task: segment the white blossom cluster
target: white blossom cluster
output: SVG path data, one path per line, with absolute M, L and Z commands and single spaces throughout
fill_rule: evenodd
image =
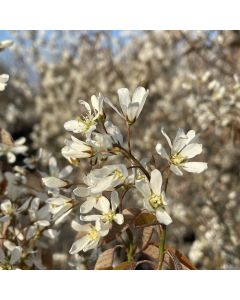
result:
M 239 209 L 238 204 L 239 184 L 239 139 L 239 64 L 237 58 L 239 54 L 239 32 L 229 31 L 204 32 L 200 31 L 173 31 L 123 32 L 112 38 L 108 32 L 47 32 L 14 32 L 15 45 L 5 52 L 12 53 L 7 68 L 0 71 L 0 108 L 1 112 L 0 126 L 13 134 L 14 140 L 2 128 L 0 144 L 1 180 L 1 202 L 8 199 L 19 207 L 23 204 L 22 193 L 28 198 L 41 196 L 40 208 L 46 205 L 54 212 L 59 209 L 59 214 L 51 214 L 51 228 L 59 216 L 59 224 L 53 226 L 60 234 L 54 240 L 56 248 L 52 247 L 54 241 L 48 241 L 48 255 L 53 257 L 53 262 L 46 262 L 44 247 L 36 246 L 33 251 L 40 251 L 47 268 L 57 260 L 65 269 L 68 261 L 73 269 L 82 265 L 83 259 L 77 254 L 68 255 L 73 232 L 67 228 L 68 222 L 61 222 L 60 216 L 65 214 L 68 219 L 75 219 L 82 225 L 89 221 L 95 227 L 96 221 L 81 220 L 92 215 L 102 215 L 102 211 L 95 208 L 96 199 L 87 187 L 91 186 L 88 176 L 92 168 L 97 169 L 113 164 L 117 165 L 126 164 L 127 160 L 120 160 L 124 154 L 111 151 L 112 140 L 128 151 L 127 134 L 118 141 L 119 135 L 113 134 L 108 138 L 113 126 L 117 126 L 121 132 L 125 134 L 125 118 L 131 127 L 131 150 L 149 174 L 157 168 L 163 176 L 161 194 L 164 201 L 165 210 L 175 223 L 168 227 L 167 239 L 169 244 L 181 245 L 180 249 L 200 268 L 234 268 L 240 265 L 238 252 L 239 228 Z M 144 172 L 127 164 L 128 175 L 122 186 L 113 188 L 118 194 L 120 204 L 115 213 L 122 213 L 124 220 L 122 225 L 113 222 L 108 234 L 100 239 L 98 252 L 90 251 L 84 254 L 90 261 L 106 247 L 117 226 L 124 227 L 128 221 L 124 211 L 125 207 L 136 206 L 151 211 L 146 200 L 154 187 L 145 185 L 146 192 L 137 191 L 137 182 L 146 179 Z M 80 94 L 83 99 L 100 91 L 105 95 L 95 97 L 104 101 L 105 131 L 99 123 L 96 100 L 88 102 L 91 112 L 83 105 L 86 114 L 76 117 L 76 101 Z M 193 139 L 182 153 L 175 153 L 174 134 L 177 128 L 186 128 L 185 136 L 193 136 L 192 127 L 200 134 L 205 146 L 201 154 L 201 145 Z M 150 90 L 144 101 L 134 104 L 134 95 L 127 97 L 126 103 L 118 103 L 117 97 L 127 93 L 127 88 L 115 93 L 123 85 L 133 90 L 139 83 Z M 87 134 L 73 132 L 61 152 L 69 164 L 64 171 L 60 149 L 64 141 L 64 128 L 68 131 L 75 117 L 75 131 L 86 128 Z M 207 166 L 198 162 L 206 157 L 210 168 L 200 176 L 190 177 L 189 170 L 200 170 Z M 199 159 L 182 160 L 181 156 L 189 147 L 193 149 L 192 155 L 199 152 Z M 33 142 L 35 150 L 41 147 L 47 148 L 53 153 L 47 158 L 40 150 L 39 155 L 31 157 Z M 168 165 L 172 168 L 167 197 L 164 192 Z M 28 227 L 26 221 L 21 225 L 22 216 L 27 214 L 27 210 L 18 214 L 18 228 Z M 14 239 L 8 230 L 5 236 L 18 247 L 24 244 Z M 160 141 L 161 133 L 166 134 L 164 129 L 174 139 L 167 140 Z M 111 187 L 104 192 L 111 209 Z M 129 190 L 124 197 L 122 210 L 120 201 L 126 186 Z M 11 252 L 3 246 L 4 255 L 10 260 Z M 52 198 L 59 200 L 54 209 L 50 205 Z M 0 51 L 12 42 L 1 42 Z M 130 124 L 139 116 L 138 127 Z M 47 241 L 41 232 L 39 240 Z M 75 153 L 80 146 L 83 153 Z M 185 174 L 180 178 L 172 174 Z M 31 177 L 36 179 L 33 188 Z M 52 177 L 57 178 L 53 187 Z M 89 199 L 93 209 L 89 210 Z M 82 236 L 80 231 L 75 240 Z M 61 202 L 66 204 L 62 210 Z M 144 104 L 144 113 L 140 112 Z M 46 178 L 39 183 L 41 177 Z M 84 154 L 85 158 L 77 157 Z M 79 218 L 79 204 L 81 209 Z
M 145 166 L 132 154 L 130 146 L 130 136 L 128 136 L 128 151 L 124 146 L 124 140 L 119 128 L 110 121 L 104 111 L 105 103 L 111 106 L 125 122 L 129 132 L 141 112 L 149 92 L 142 87 L 137 87 L 131 99 L 129 90 L 125 88 L 118 89 L 119 102 L 122 113 L 109 100 L 102 95 L 91 97 L 91 105 L 87 102 L 80 99 L 79 104 L 85 108 L 86 112 L 73 120 L 67 121 L 64 125 L 65 129 L 79 136 L 79 138 L 73 135 L 65 141 L 65 145 L 62 149 L 62 154 L 73 166 L 80 167 L 83 159 L 87 159 L 92 167 L 90 172 L 83 177 L 83 184 L 76 186 L 59 176 L 43 177 L 43 183 L 50 189 L 55 190 L 54 197 L 48 198 L 51 213 L 59 217 L 64 216 L 70 212 L 74 202 L 59 191 L 70 186 L 74 186 L 73 192 L 74 197 L 86 199 L 80 206 L 80 223 L 72 220 L 72 228 L 80 234 L 81 238 L 74 242 L 69 252 L 75 254 L 81 251 L 85 252 L 97 247 L 99 243 L 110 232 L 114 222 L 120 226 L 124 223 L 122 190 L 136 189 L 142 197 L 142 205 L 146 211 L 153 213 L 160 224 L 167 225 L 172 224 L 172 219 L 167 211 L 167 198 L 163 186 L 163 177 L 160 170 L 149 168 L 146 163 Z M 193 130 L 188 131 L 186 135 L 183 129 L 179 129 L 173 143 L 162 128 L 162 132 L 168 143 L 170 150 L 169 155 L 160 143 L 156 145 L 156 151 L 162 158 L 167 160 L 167 169 L 178 175 L 183 175 L 182 169 L 188 172 L 200 173 L 207 169 L 207 164 L 203 162 L 190 162 L 189 160 L 202 152 L 202 145 L 197 142 L 197 136 Z M 129 162 L 116 163 L 122 156 L 126 158 Z M 138 167 L 138 173 L 133 169 Z

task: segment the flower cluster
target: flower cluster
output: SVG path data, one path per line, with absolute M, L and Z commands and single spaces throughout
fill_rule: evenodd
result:
M 168 161 L 162 173 L 155 165 L 151 165 L 148 158 L 139 159 L 134 155 L 131 146 L 131 139 L 130 130 L 140 115 L 149 92 L 143 87 L 137 87 L 131 100 L 129 89 L 123 88 L 118 90 L 119 101 L 122 113 L 114 106 L 110 100 L 102 95 L 91 97 L 92 110 L 90 105 L 85 101 L 78 101 L 86 108 L 87 113 L 76 117 L 76 119 L 68 121 L 63 125 L 66 130 L 72 132 L 71 139 L 65 140 L 65 145 L 62 149 L 62 154 L 73 167 L 81 170 L 86 164 L 88 159 L 90 170 L 83 177 L 81 183 L 66 181 L 60 174 L 55 176 L 43 177 L 42 181 L 53 196 L 46 201 L 50 206 L 50 212 L 58 218 L 69 213 L 75 205 L 80 207 L 79 221 L 72 220 L 71 224 L 73 229 L 78 232 L 76 241 L 72 245 L 68 253 L 75 255 L 81 251 L 85 252 L 96 248 L 106 240 L 114 232 L 118 231 L 117 235 L 121 237 L 123 228 L 128 228 L 128 236 L 133 234 L 126 219 L 126 209 L 124 203 L 124 198 L 127 192 L 131 192 L 141 197 L 138 205 L 133 202 L 131 206 L 137 205 L 139 215 L 138 218 L 142 218 L 143 214 L 147 214 L 155 219 L 155 226 L 160 226 L 164 229 L 173 222 L 167 210 L 168 199 L 166 195 L 170 171 L 178 175 L 183 175 L 181 169 L 194 173 L 200 173 L 207 169 L 207 164 L 203 162 L 189 162 L 189 160 L 202 152 L 202 145 L 197 141 L 198 137 L 193 129 L 186 133 L 180 128 L 173 142 L 173 144 L 162 127 L 162 134 L 166 139 L 170 148 L 169 155 L 160 142 L 156 146 L 156 150 L 159 155 Z M 128 137 L 125 141 L 120 129 L 109 120 L 105 112 L 105 105 L 112 107 L 125 122 L 128 133 Z M 74 188 L 71 198 L 66 196 L 70 189 Z

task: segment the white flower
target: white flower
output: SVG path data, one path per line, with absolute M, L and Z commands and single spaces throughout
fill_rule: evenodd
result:
M 55 217 L 55 219 L 59 217 L 63 214 L 67 212 L 70 213 L 73 206 L 73 200 L 70 198 L 61 195 L 58 197 L 49 198 L 46 202 L 49 203 L 49 210 Z
M 72 163 L 73 163 L 77 160 L 75 159 L 85 158 L 89 158 L 95 155 L 93 151 L 93 147 L 88 144 L 78 139 L 73 136 L 71 136 L 71 140 L 66 140 L 65 142 L 66 146 L 62 148 L 62 155 Z
M 121 107 L 122 113 L 113 105 L 109 99 L 105 98 L 104 97 L 104 101 L 114 109 L 122 118 L 126 119 L 129 124 L 133 124 L 139 116 L 142 110 L 149 92 L 149 90 L 145 90 L 145 88 L 141 87 L 137 87 L 135 91 L 134 92 L 132 99 L 131 99 L 129 91 L 127 88 L 124 88 L 118 89 L 118 93 L 119 101 Z
M 197 142 L 197 136 L 194 130 L 188 131 L 186 135 L 183 130 L 179 128 L 175 138 L 172 143 L 169 137 L 165 132 L 163 128 L 161 128 L 162 133 L 166 139 L 170 148 L 170 152 L 169 156 L 163 146 L 159 142 L 156 146 L 156 150 L 158 154 L 169 161 L 171 171 L 180 176 L 183 175 L 182 171 L 179 169 L 181 168 L 187 172 L 200 173 L 207 169 L 207 163 L 203 162 L 188 162 L 188 158 L 189 159 L 194 157 L 202 152 L 202 145 Z
M 110 136 L 106 134 L 94 133 L 93 132 L 93 136 L 91 140 L 90 139 L 85 142 L 79 140 L 73 136 L 71 136 L 71 140 L 67 140 L 65 141 L 66 145 L 62 150 L 62 155 L 72 163 L 75 163 L 77 159 L 85 158 L 89 158 L 96 157 L 105 158 L 111 154 L 108 150 L 112 149 L 112 141 Z
M 123 137 L 120 131 L 120 129 L 111 122 L 110 121 L 106 121 L 104 124 L 105 127 L 107 132 L 112 138 L 114 142 L 115 143 L 120 144 L 122 147 L 123 143 Z
M 84 186 L 78 186 L 77 188 L 73 190 L 73 192 L 76 196 L 81 197 L 87 197 L 85 202 L 80 206 L 80 213 L 84 213 L 85 214 L 89 212 L 94 208 L 98 209 L 106 202 L 108 202 L 108 199 L 100 193 L 96 194 L 91 193 L 91 190 L 88 188 Z
M 100 215 L 94 215 L 82 216 L 81 215 L 80 220 L 85 221 L 100 221 L 105 224 L 110 226 L 109 227 L 110 229 L 113 221 L 117 223 L 119 225 L 123 224 L 124 220 L 124 218 L 122 214 L 118 213 L 116 213 L 116 211 L 120 203 L 119 197 L 117 192 L 113 191 L 111 194 L 111 208 L 110 206 L 110 202 L 108 201 L 102 201 L 99 205 L 97 209 L 101 211 L 103 213 Z
M 25 145 L 22 145 L 25 143 L 26 139 L 23 137 L 22 137 L 11 143 L 7 143 L 7 144 L 3 142 L 0 143 L 0 156 L 6 155 L 9 163 L 14 163 L 16 160 L 16 154 L 25 154 L 25 153 L 28 149 L 29 148 Z
M 156 169 L 151 172 L 150 182 L 148 181 L 143 180 L 139 181 L 136 181 L 136 187 L 140 193 L 141 193 L 144 198 L 144 207 L 148 210 L 152 212 L 155 212 L 158 222 L 162 224 L 168 225 L 172 223 L 172 219 L 171 218 L 166 211 L 164 207 L 167 203 L 166 200 L 165 193 L 161 191 L 162 185 L 162 176 L 160 171 Z
M 43 184 L 49 188 L 59 188 L 66 187 L 68 184 L 68 182 L 67 182 L 55 177 L 44 177 L 43 179 L 42 177 Z
M 6 86 L 9 79 L 9 75 L 5 74 L 1 74 L 3 75 L 0 75 L 0 91 L 4 91 Z
M 23 202 L 23 204 L 18 208 L 17 209 L 15 205 L 11 204 L 13 203 L 8 199 L 3 201 L 0 206 L 0 211 L 2 214 L 2 216 L 0 216 L 0 222 L 4 222 L 9 221 L 12 215 L 17 215 L 21 213 L 28 208 L 29 204 L 31 200 L 31 197 L 29 198 Z
M 86 101 L 82 100 L 79 101 L 80 104 L 84 105 L 87 110 L 87 114 L 88 115 L 79 117 L 75 120 L 72 120 L 68 121 L 64 124 L 64 128 L 68 131 L 71 131 L 75 133 L 81 133 L 85 134 L 87 138 L 90 138 L 91 134 L 96 128 L 97 123 L 97 119 L 104 116 L 103 109 L 103 97 L 100 93 L 98 97 L 97 98 L 94 94 L 91 98 L 91 102 L 93 109 L 93 113 L 90 106 Z
M 4 40 L 0 42 L 0 51 L 2 51 L 7 48 L 11 47 L 13 45 L 13 41 L 9 40 Z
M 96 222 L 95 227 L 91 224 L 81 225 L 75 221 L 72 221 L 71 225 L 73 229 L 79 232 L 82 236 L 82 237 L 74 242 L 69 252 L 71 254 L 75 254 L 81 251 L 85 252 L 92 249 L 96 248 L 100 240 L 100 238 L 105 236 L 108 234 L 109 230 L 108 228 L 104 228 L 100 223 L 101 222 Z
M 65 167 L 60 171 L 57 165 L 57 161 L 56 161 L 55 157 L 51 156 L 49 160 L 49 172 L 51 176 L 46 176 L 47 174 L 42 172 L 41 174 L 46 177 L 44 177 L 42 178 L 43 184 L 49 188 L 49 192 L 50 192 L 54 195 L 60 194 L 59 193 L 59 188 L 67 187 L 69 184 L 67 181 L 63 180 L 62 179 L 66 177 L 72 172 L 73 168 L 73 167 L 69 165 Z
M 10 254 L 10 259 L 7 258 L 2 248 L 0 246 L 0 270 L 9 269 L 11 269 L 13 265 L 14 265 L 19 262 L 20 259 L 22 254 L 22 249 L 20 246 L 16 246 L 16 245 L 8 241 L 5 241 L 4 244 L 5 247 L 9 250 Z
M 99 169 L 92 170 L 87 176 L 89 181 L 87 182 L 91 184 L 90 188 L 92 194 L 100 193 L 104 191 L 110 191 L 115 187 L 121 184 L 123 184 L 128 175 L 128 171 L 125 165 L 121 164 L 117 164 L 113 165 L 107 165 Z

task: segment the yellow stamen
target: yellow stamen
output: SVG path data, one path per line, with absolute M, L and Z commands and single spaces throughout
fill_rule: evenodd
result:
M 163 199 L 161 195 L 160 196 L 155 194 L 152 194 L 150 198 L 149 197 L 149 202 L 152 207 L 152 208 L 156 209 L 162 206 L 163 206 Z
M 122 179 L 124 177 L 122 173 L 122 172 L 117 169 L 115 170 L 114 170 L 113 174 L 116 179 Z
M 181 164 L 184 160 L 185 159 L 182 155 L 178 154 L 173 154 L 175 155 L 172 155 L 170 159 L 171 163 L 177 166 Z
M 116 214 L 112 211 L 110 211 L 108 212 L 104 214 L 103 213 L 102 220 L 102 221 L 106 223 L 111 222 L 112 222 L 115 215 Z
M 92 228 L 88 233 L 89 237 L 90 235 L 91 240 L 93 240 L 97 239 L 98 235 L 98 231 L 94 228 Z

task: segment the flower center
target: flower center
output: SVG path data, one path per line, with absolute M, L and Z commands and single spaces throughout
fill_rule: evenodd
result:
M 94 228 L 92 228 L 88 233 L 89 237 L 90 235 L 91 240 L 93 240 L 97 239 L 98 235 L 98 231 Z
M 106 213 L 104 215 L 103 213 L 102 220 L 104 223 L 108 223 L 112 222 L 115 215 L 116 214 L 112 211 L 110 211 Z
M 77 117 L 77 121 L 80 123 L 82 123 L 83 127 L 83 131 L 86 132 L 94 125 L 97 123 L 92 119 L 89 117 L 85 117 L 82 119 L 81 117 Z
M 179 154 L 173 154 L 170 159 L 171 163 L 178 166 L 179 165 L 183 162 L 185 158 L 181 155 Z
M 149 202 L 152 207 L 152 208 L 156 209 L 162 206 L 163 206 L 163 200 L 161 194 L 160 196 L 155 194 L 152 194 L 150 198 L 149 197 Z
M 114 174 L 114 178 L 118 179 L 122 179 L 124 177 L 122 173 L 122 172 L 117 169 L 115 171 L 114 169 L 113 176 Z

